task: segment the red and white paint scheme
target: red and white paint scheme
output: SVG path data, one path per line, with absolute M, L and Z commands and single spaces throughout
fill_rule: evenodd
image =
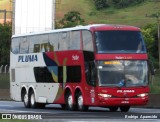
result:
M 107 107 L 112 111 L 117 111 L 118 107 L 122 111 L 128 111 L 131 106 L 147 105 L 148 99 L 148 94 L 149 90 L 148 83 L 148 58 L 144 41 L 140 29 L 132 26 L 118 25 L 97 24 L 95 25 L 79 26 L 71 28 L 59 29 L 51 31 L 36 33 L 31 33 L 23 35 L 14 35 L 12 38 L 10 58 L 10 63 L 11 69 L 10 77 L 11 99 L 18 101 L 23 101 L 25 106 L 34 108 L 39 107 L 45 107 L 46 104 L 61 104 L 62 108 L 66 108 L 69 110 L 73 110 L 77 109 L 81 111 L 87 110 L 89 106 L 96 106 Z

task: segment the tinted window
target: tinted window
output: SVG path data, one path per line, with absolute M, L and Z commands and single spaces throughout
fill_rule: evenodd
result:
M 84 30 L 82 31 L 83 43 L 83 50 L 88 51 L 93 51 L 94 50 L 93 47 L 92 35 L 90 31 Z
M 44 82 L 51 83 L 55 82 L 52 77 L 52 75 L 47 68 L 48 67 L 36 67 L 35 66 L 34 71 L 36 82 L 43 83 Z
M 70 36 L 69 49 L 72 50 L 80 50 L 80 46 L 81 42 L 80 44 L 81 39 L 80 41 L 81 37 L 80 36 L 80 31 L 72 31 L 70 32 Z
M 145 53 L 146 51 L 144 44 L 144 42 L 143 38 L 141 34 L 141 32 L 135 31 L 99 31 L 95 33 L 97 52 L 100 53 Z
M 60 33 L 59 40 L 59 50 L 68 50 L 69 48 L 69 32 L 62 32 L 64 33 Z
M 21 37 L 20 40 L 21 38 L 20 45 L 20 53 L 28 53 L 29 47 L 28 42 L 26 38 L 27 37 Z
M 66 73 L 67 80 L 68 84 L 70 82 L 80 82 L 81 80 L 81 67 L 79 66 L 66 66 L 66 70 L 67 68 Z M 58 80 L 59 82 L 63 82 L 63 79 L 65 74 L 63 74 L 63 66 L 59 66 L 61 67 L 58 67 Z
M 11 46 L 11 50 L 14 54 L 18 54 L 19 52 L 20 42 L 20 38 L 14 38 L 13 37 Z
M 51 46 L 52 46 L 54 51 L 57 51 L 59 48 L 59 43 L 58 45 L 59 37 L 59 33 L 54 33 L 56 34 L 49 34 L 49 42 Z
M 55 76 L 58 76 L 58 83 L 62 83 L 64 79 L 65 76 L 67 78 L 67 82 L 80 82 L 81 80 L 81 67 L 79 66 L 66 66 L 66 71 L 67 72 L 63 72 L 65 71 L 63 68 L 65 67 L 61 66 L 51 66 L 47 67 L 36 67 L 35 66 L 34 71 L 36 82 L 42 83 L 44 82 L 53 83 L 57 83 L 57 81 L 54 81 L 52 74 L 53 72 Z
M 67 82 L 80 82 L 81 80 L 81 67 L 79 66 L 67 66 Z

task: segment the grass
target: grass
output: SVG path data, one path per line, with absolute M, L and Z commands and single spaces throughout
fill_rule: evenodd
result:
M 160 70 L 159 70 L 157 71 L 156 72 L 156 73 L 153 79 L 153 81 L 154 82 L 150 83 L 150 92 L 152 93 L 156 93 L 154 94 L 160 93 Z
M 82 18 L 84 18 L 86 22 L 86 24 L 99 23 L 118 24 L 123 24 L 132 25 L 140 27 L 145 25 L 149 23 L 155 23 L 156 21 L 156 19 L 146 17 L 146 14 L 149 15 L 159 12 L 160 12 L 160 2 L 152 2 L 147 0 L 143 3 L 139 5 L 135 6 L 127 7 L 129 8 L 119 9 L 111 8 L 100 10 L 101 11 L 96 10 L 96 9 L 92 1 L 94 0 L 73 0 L 75 1 L 67 0 L 58 0 L 62 2 L 58 2 L 60 3 L 56 5 L 56 19 L 58 20 L 64 17 L 62 16 L 69 11 L 74 10 L 74 11 L 78 11 L 82 14 Z
M 9 80 L 10 82 L 9 78 L 9 74 L 7 72 L 6 74 L 4 73 L 2 74 L 0 74 L 0 89 L 9 89 L 10 85 L 10 83 Z
M 151 15 L 155 13 L 160 12 L 160 2 L 156 2 L 148 0 L 145 0 L 145 2 L 141 4 L 122 9 L 116 9 L 111 7 L 106 9 L 100 10 L 96 10 L 93 0 L 56 0 L 56 19 L 57 21 L 63 18 L 64 14 L 65 14 L 70 11 L 79 11 L 86 22 L 86 24 L 100 23 L 115 24 L 121 24 L 132 25 L 136 26 L 141 27 L 149 23 L 155 23 L 157 19 L 153 18 L 146 17 L 146 13 L 147 15 Z M 12 6 L 11 5 L 10 0 L 0 0 L 0 8 L 1 10 L 5 9 L 7 10 L 11 10 Z M 3 18 L 3 13 L 0 13 L 0 18 Z M 7 14 L 7 18 L 11 18 L 10 14 Z

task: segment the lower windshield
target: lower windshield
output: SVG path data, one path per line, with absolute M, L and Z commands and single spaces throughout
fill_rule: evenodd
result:
M 118 61 L 99 61 L 98 71 L 99 83 L 100 86 L 111 86 L 124 87 L 141 86 L 146 86 L 148 83 L 148 72 L 147 61 L 129 61 L 125 60 L 125 61 L 120 60 Z

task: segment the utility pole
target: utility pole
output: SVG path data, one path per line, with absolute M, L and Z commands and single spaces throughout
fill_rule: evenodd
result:
M 149 16 L 147 14 L 146 17 L 156 18 L 157 20 L 157 26 L 158 30 L 157 28 L 158 35 L 157 33 L 158 39 L 158 49 L 159 63 L 159 70 L 160 68 L 160 13 L 156 13 L 158 14 L 153 14 Z
M 6 22 L 6 11 L 7 13 L 6 9 L 4 10 L 0 10 L 0 13 L 4 13 L 4 25 Z

